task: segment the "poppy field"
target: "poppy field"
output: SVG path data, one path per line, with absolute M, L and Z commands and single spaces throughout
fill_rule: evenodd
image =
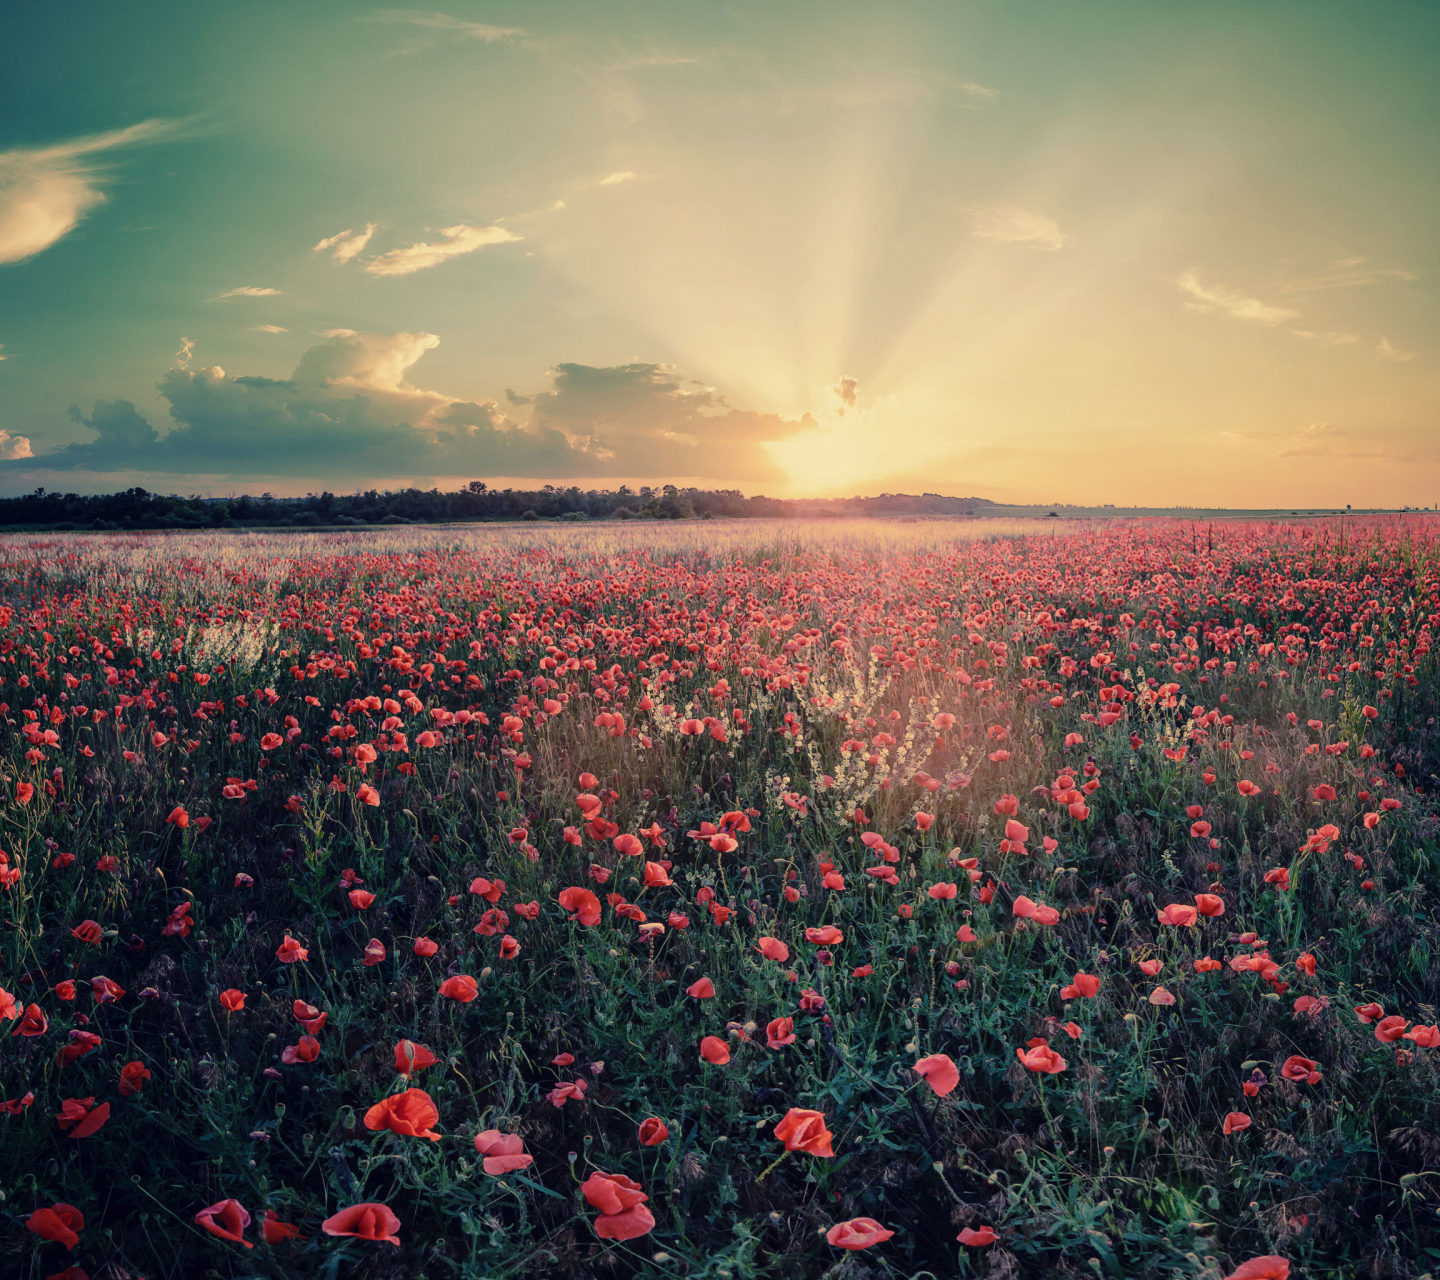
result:
M 0 1274 L 29 1277 L 715 1277 L 1419 1278 L 1440 1264 L 1440 819 L 1435 800 L 1440 537 L 1423 516 L 1285 524 L 851 522 L 404 529 L 330 534 L 33 535 L 0 541 Z

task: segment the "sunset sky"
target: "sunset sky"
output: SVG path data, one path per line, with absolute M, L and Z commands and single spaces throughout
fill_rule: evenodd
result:
M 341 3 L 74 0 L 64 5 L 9 5 L 0 30 L 0 491 L 147 489 L 215 494 L 465 483 L 698 484 L 785 496 L 926 491 L 1010 501 L 1229 506 L 1433 504 L 1440 495 L 1440 7 L 1424 3 L 968 3 L 492 3 L 470 0 L 434 10 Z

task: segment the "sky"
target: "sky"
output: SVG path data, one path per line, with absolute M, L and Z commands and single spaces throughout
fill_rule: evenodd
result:
M 74 0 L 63 6 L 8 6 L 0 16 L 0 493 L 146 489 L 215 495 L 407 486 L 689 484 L 787 496 L 933 492 L 1001 501 L 1252 507 L 1429 505 L 1440 501 L 1440 12 L 1434 3 L 1175 3 L 1054 0 L 737 3 L 454 0 L 434 10 L 336 2 Z

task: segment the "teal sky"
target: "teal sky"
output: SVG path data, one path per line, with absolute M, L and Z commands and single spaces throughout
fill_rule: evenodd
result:
M 780 495 L 933 491 L 1010 500 L 1249 506 L 1440 502 L 1440 7 L 1426 3 L 611 3 L 452 3 L 438 10 L 331 3 L 78 3 L 6 7 L 0 32 L 0 490 L 147 488 L 217 494 L 459 482 L 698 483 Z

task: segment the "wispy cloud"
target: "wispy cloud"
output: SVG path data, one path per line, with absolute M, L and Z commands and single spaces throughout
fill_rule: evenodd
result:
M 971 219 L 971 234 L 978 238 L 1025 245 L 1047 251 L 1060 251 L 1075 238 L 1063 231 L 1053 219 L 1041 213 L 1011 205 L 974 205 L 964 208 Z
M 1393 456 L 1392 451 L 1377 447 L 1371 439 L 1359 440 L 1354 432 L 1331 422 L 1316 422 L 1294 430 L 1280 440 L 1283 446 L 1275 456 L 1286 458 L 1375 459 Z
M 637 179 L 637 174 L 632 171 L 617 171 L 610 174 L 598 180 L 598 186 L 613 186 Z
M 995 89 L 981 85 L 974 82 L 968 81 L 959 83 L 958 88 L 971 96 L 982 98 L 988 100 L 993 100 L 999 96 L 999 91 Z
M 1287 281 L 1280 286 L 1280 291 L 1286 293 L 1299 293 L 1367 286 L 1389 279 L 1412 282 L 1419 278 L 1415 273 L 1399 268 L 1372 267 L 1364 257 L 1349 257 L 1338 260 L 1316 274 Z
M 272 334 L 288 333 L 288 329 L 283 327 L 271 324 L 261 324 L 252 326 L 252 330 Z
M 1304 339 L 1331 346 L 1351 345 L 1360 343 L 1360 335 L 1334 331 L 1322 332 L 1312 331 L 1293 327 L 1288 331 Z
M 97 170 L 93 157 L 123 147 L 155 141 L 178 128 L 178 122 L 154 119 L 123 129 L 71 140 L 48 147 L 0 151 L 0 263 L 20 262 L 44 251 L 71 231 L 89 210 L 107 199 L 102 189 L 105 176 Z
M 347 262 L 357 256 L 366 246 L 376 230 L 376 224 L 367 222 L 363 231 L 355 232 L 350 228 L 322 240 L 311 248 L 315 253 L 333 249 L 333 257 L 340 262 Z
M 240 286 L 217 295 L 211 300 L 220 300 L 233 297 L 262 297 L 279 295 L 281 291 L 275 288 L 251 286 Z
M 1290 309 L 1274 306 L 1222 285 L 1206 285 L 1201 280 L 1194 269 L 1182 273 L 1174 282 L 1186 297 L 1185 308 L 1202 313 L 1219 313 L 1232 318 L 1274 326 L 1298 318 L 1300 313 Z
M 1398 349 L 1386 337 L 1382 335 L 1377 346 L 1377 350 L 1382 359 L 1403 364 L 1416 358 L 1416 353 L 1412 351 L 1406 351 Z
M 406 275 L 435 266 L 451 258 L 470 253 L 491 245 L 520 241 L 521 237 L 500 226 L 476 227 L 462 224 L 440 230 L 446 240 L 436 243 L 418 242 L 407 247 L 394 249 L 366 262 L 365 269 L 369 274 L 385 277 Z
M 3 348 L 4 344 L 0 344 L 0 362 L 8 358 L 7 356 L 3 354 Z
M 489 43 L 507 40 L 527 35 L 526 30 L 466 21 L 444 13 L 402 9 L 380 10 L 369 16 L 369 20 L 380 23 L 409 26 L 452 33 L 463 38 L 476 39 Z

